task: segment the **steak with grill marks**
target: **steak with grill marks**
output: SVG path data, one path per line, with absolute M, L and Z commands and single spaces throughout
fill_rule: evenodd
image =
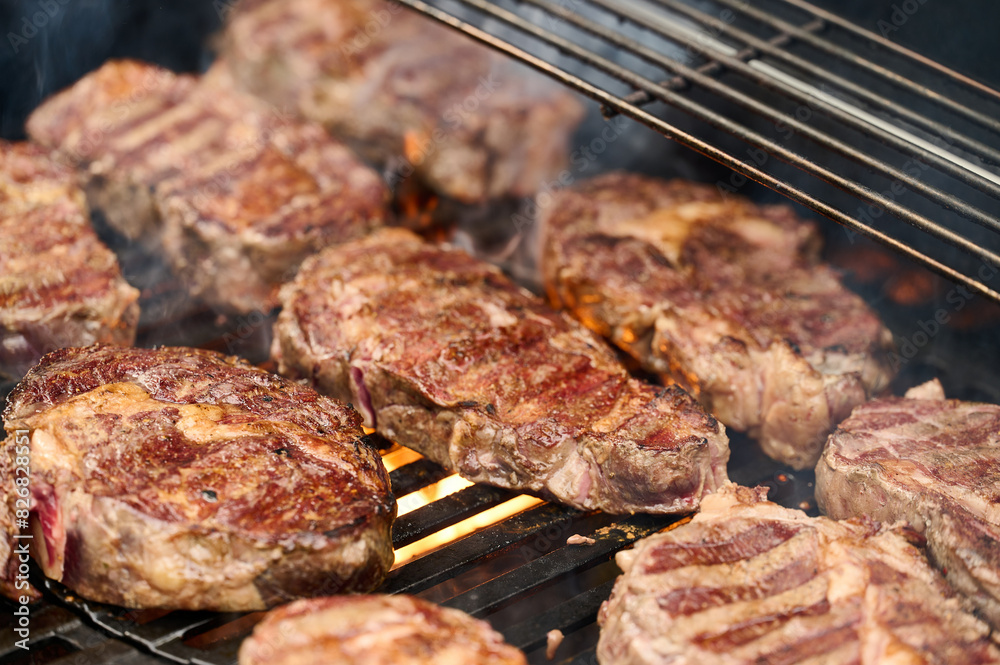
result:
M 321 123 L 371 161 L 402 177 L 411 175 L 436 192 L 468 204 L 505 196 L 532 196 L 543 182 L 555 180 L 568 161 L 570 136 L 582 116 L 582 107 L 566 90 L 485 47 L 398 4 L 379 0 L 242 0 L 232 11 L 223 40 L 223 53 L 244 88 Z
M 282 373 L 309 381 L 321 391 L 359 406 L 368 426 L 474 481 L 535 493 L 578 508 L 615 512 L 681 512 L 695 510 L 701 497 L 725 480 L 728 447 L 724 429 L 680 388 L 655 388 L 631 377 L 605 342 L 510 281 L 497 269 L 456 249 L 436 247 L 401 229 L 385 229 L 365 239 L 323 251 L 307 260 L 295 280 L 284 288 L 272 351 Z
M 857 405 L 886 387 L 891 374 L 885 355 L 893 339 L 871 308 L 843 286 L 834 270 L 817 259 L 819 237 L 815 226 L 798 219 L 784 206 L 758 207 L 739 197 L 721 197 L 715 188 L 684 181 L 665 181 L 616 172 L 556 193 L 549 205 L 540 206 L 543 229 L 543 276 L 550 298 L 571 310 L 580 320 L 636 358 L 646 369 L 690 390 L 722 423 L 757 438 L 766 454 L 798 469 L 814 467 L 829 431 Z
M 98 342 L 126 345 L 133 343 L 139 315 L 138 292 L 124 281 L 114 254 L 100 242 L 91 225 L 82 190 L 78 187 L 74 171 L 53 161 L 44 149 L 32 144 L 0 142 L 0 378 L 18 379 L 46 353 L 55 349 Z
M 926 537 L 931 561 L 943 570 L 948 580 L 1000 631 L 1000 406 L 946 399 L 939 383 L 934 381 L 910 391 L 905 398 L 888 398 L 861 405 L 832 435 L 816 469 L 816 499 L 823 512 L 838 519 L 863 514 L 882 521 L 904 520 Z
M 389 533 L 396 509 L 387 474 L 376 451 L 364 442 L 358 414 L 348 406 L 239 360 L 208 351 L 182 348 L 138 349 L 97 346 L 54 351 L 33 368 L 10 396 L 3 423 L 9 435 L 0 452 L 2 491 L 0 518 L 6 544 L 20 531 L 13 519 L 28 501 L 31 512 L 31 551 L 46 574 L 85 598 L 123 606 L 232 611 L 261 609 L 302 597 L 372 589 L 380 583 L 393 560 Z M 18 429 L 27 431 L 31 472 L 28 498 L 13 479 Z M 15 561 L 9 552 L 0 552 L 3 592 L 15 596 Z
M 162 68 L 133 61 L 111 61 L 39 106 L 29 119 L 27 129 L 32 138 L 54 149 L 85 170 L 87 192 L 92 207 L 101 210 L 111 226 L 131 239 L 143 239 L 164 252 L 172 269 L 194 294 L 223 311 L 269 311 L 276 303 L 277 288 L 291 276 L 303 258 L 321 247 L 360 236 L 385 223 L 388 191 L 377 174 L 359 162 L 349 149 L 331 138 L 320 125 L 294 120 L 235 88 L 225 63 L 217 62 L 203 78 L 175 74 Z
M 399 665 L 526 665 L 524 654 L 508 644 L 487 623 L 454 609 L 440 607 L 415 597 L 403 595 L 369 595 L 363 596 L 329 597 L 297 601 L 269 612 L 240 647 L 239 658 L 240 665 Z
M 688 523 L 639 541 L 634 549 L 620 552 L 615 559 L 624 572 L 598 614 L 601 628 L 597 654 L 602 665 L 712 665 L 820 663 L 874 665 L 889 663 L 951 663 L 967 665 L 1000 662 L 1000 650 L 990 637 L 989 626 L 962 609 L 959 599 L 911 540 L 918 540 L 917 534 L 866 520 L 837 521 L 811 517 L 764 500 L 767 491 L 730 485 L 703 500 L 701 512 Z

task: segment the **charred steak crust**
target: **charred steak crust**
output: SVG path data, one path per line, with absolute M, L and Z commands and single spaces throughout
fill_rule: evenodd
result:
M 407 176 L 410 172 L 438 193 L 468 204 L 504 196 L 529 197 L 567 165 L 570 136 L 582 117 L 582 107 L 569 93 L 522 66 L 395 3 L 378 0 L 243 0 L 233 9 L 223 40 L 223 52 L 240 84 L 274 104 L 291 107 L 304 116 L 322 123 L 371 161 Z
M 680 388 L 657 389 L 630 377 L 609 348 L 589 331 L 509 281 L 499 270 L 456 249 L 436 247 L 401 229 L 388 229 L 356 242 L 328 249 L 306 261 L 296 279 L 284 288 L 272 351 L 282 373 L 310 381 L 321 391 L 359 406 L 368 426 L 475 481 L 535 493 L 578 508 L 615 512 L 681 512 L 695 509 L 701 497 L 725 481 L 728 449 L 724 428 Z
M 1000 406 L 945 399 L 938 383 L 936 397 L 926 393 L 922 398 L 888 398 L 862 405 L 832 434 L 816 470 L 816 501 L 825 514 L 838 519 L 864 514 L 882 521 L 905 520 L 926 537 L 931 561 L 943 570 L 948 581 L 967 597 L 996 630 L 1000 630 Z
M 891 374 L 885 353 L 891 344 L 891 334 L 859 297 L 845 289 L 832 268 L 818 261 L 819 236 L 814 226 L 799 219 L 785 206 L 758 207 L 739 197 L 722 197 L 714 188 L 681 180 L 668 181 L 615 172 L 558 192 L 540 214 L 543 231 L 543 278 L 551 300 L 571 310 L 577 318 L 636 358 L 645 368 L 685 387 L 726 425 L 757 438 L 768 455 L 799 469 L 814 466 L 829 432 L 855 406 L 885 388 Z
M 126 60 L 109 62 L 44 103 L 28 120 L 28 134 L 85 170 L 90 205 L 101 210 L 115 229 L 133 239 L 142 238 L 165 253 L 169 264 L 194 294 L 220 309 L 235 311 L 270 310 L 276 303 L 277 287 L 289 278 L 304 257 L 322 247 L 361 236 L 386 222 L 388 191 L 381 179 L 317 124 L 297 120 L 236 89 L 225 63 L 219 61 L 202 77 L 179 75 L 153 65 Z
M 1000 663 L 1000 650 L 991 640 L 988 626 L 964 610 L 943 578 L 928 565 L 922 551 L 908 541 L 916 535 L 867 520 L 836 521 L 808 516 L 763 500 L 767 490 L 730 485 L 703 500 L 701 512 L 688 523 L 648 538 L 616 556 L 623 573 L 598 615 L 601 628 L 597 654 L 602 665 L 656 664 L 699 665 L 754 663 L 856 663 L 864 665 L 887 663 Z
M 3 419 L 9 435 L 2 456 L 12 456 L 15 430 L 30 431 L 34 552 L 46 573 L 85 598 L 124 606 L 235 611 L 261 609 L 304 596 L 370 590 L 380 583 L 393 560 L 389 531 L 396 507 L 379 454 L 365 444 L 358 414 L 350 407 L 232 357 L 203 350 L 181 348 L 139 349 L 98 346 L 60 350 L 47 355 L 11 394 Z M 2 514 L 14 509 L 13 481 L 4 476 Z
M 526 660 L 520 651 L 504 642 L 503 637 L 486 623 L 457 610 L 441 607 L 412 596 L 400 595 L 357 595 L 300 600 L 269 612 L 239 648 L 239 665 L 322 665 L 328 663 L 347 665 L 442 665 L 526 665 Z
M 92 228 L 84 197 L 72 170 L 52 160 L 46 150 L 29 143 L 0 141 L 0 377 L 18 379 L 47 352 L 63 347 L 86 345 L 96 342 L 129 345 L 134 341 L 139 312 L 138 292 L 123 279 L 115 255 L 101 243 Z

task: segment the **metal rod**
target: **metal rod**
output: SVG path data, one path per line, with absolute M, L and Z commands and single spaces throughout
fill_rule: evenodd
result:
M 768 40 L 764 40 L 708 14 L 679 0 L 649 0 L 657 4 L 697 22 L 710 26 L 714 32 L 745 44 L 752 48 L 802 72 L 824 80 L 860 99 L 945 139 L 951 144 L 977 155 L 989 164 L 1000 165 L 1000 151 L 896 102 L 874 92 L 818 65 L 778 47 L 779 38 L 789 37 L 783 33 Z M 802 27 L 807 30 L 814 24 Z
M 861 27 L 831 12 L 822 9 L 802 0 L 781 0 L 813 15 L 825 21 L 856 35 L 874 42 L 881 47 L 909 58 L 948 77 L 975 89 L 978 93 L 993 97 L 995 101 L 1000 101 L 1000 92 L 972 78 L 951 69 L 931 59 Z
M 514 45 L 421 0 L 398 0 L 403 4 L 440 22 L 461 31 L 489 47 L 513 57 L 602 104 L 616 109 L 623 114 L 684 145 L 764 185 L 809 208 L 922 263 L 936 272 L 978 293 L 1000 302 L 999 292 L 945 264 L 916 250 L 879 230 L 871 227 L 830 205 L 749 163 L 744 161 L 701 139 L 676 127 L 640 108 L 624 102 L 621 98 Z
M 1000 220 L 962 201 L 956 197 L 932 187 L 898 168 L 872 159 L 866 154 L 833 137 L 825 134 L 789 115 L 778 111 L 712 78 L 651 49 L 637 44 L 629 46 L 631 40 L 618 33 L 562 7 L 543 0 L 520 0 L 539 7 L 617 46 L 627 48 L 644 59 L 686 79 L 773 122 L 780 122 L 823 147 L 854 161 L 873 168 L 892 180 L 896 180 L 979 224 L 1000 232 Z M 818 98 L 811 102 L 842 122 L 862 131 L 867 131 L 898 150 L 918 156 L 947 173 L 996 197 L 1000 197 L 1000 186 L 993 182 L 980 179 L 971 179 L 966 171 L 928 150 L 907 143 L 888 133 L 869 126 Z M 735 58 L 722 54 L 714 54 L 718 61 L 762 84 L 766 78 L 770 86 L 796 101 L 809 102 L 809 98 L 797 90 L 779 81 L 767 77 Z M 681 44 L 689 44 L 682 35 L 664 26 L 653 26 L 643 23 L 641 17 L 629 10 L 616 7 L 610 11 Z M 605 9 L 613 4 L 605 0 L 589 0 Z
M 800 41 L 864 70 L 882 77 L 897 86 L 928 99 L 956 113 L 974 121 L 1000 134 L 1000 122 L 953 100 L 945 95 L 916 83 L 901 75 L 847 50 L 841 46 L 829 42 L 794 25 L 753 7 L 741 0 L 712 0 L 717 3 L 752 17 L 756 20 L 788 34 Z
M 496 7 L 487 0 L 461 0 L 461 2 L 552 45 L 584 62 L 637 88 L 644 89 L 666 102 L 746 142 L 759 147 L 782 160 L 818 177 L 871 204 L 876 205 L 919 229 L 951 244 L 985 262 L 1000 264 L 1000 255 L 979 246 L 969 240 L 865 186 L 839 175 L 732 120 L 611 61 L 542 28 L 507 10 Z M 858 153 L 862 162 L 877 168 L 868 157 Z M 966 205 L 956 199 L 957 206 Z

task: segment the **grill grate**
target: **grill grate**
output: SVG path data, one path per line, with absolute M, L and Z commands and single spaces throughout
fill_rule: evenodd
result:
M 511 643 L 527 652 L 532 662 L 542 663 L 547 631 L 558 628 L 569 636 L 558 654 L 569 656 L 565 662 L 593 665 L 596 634 L 592 629 L 599 606 L 609 596 L 617 570 L 611 560 L 616 552 L 676 521 L 678 517 L 639 515 L 617 517 L 595 512 L 586 513 L 549 503 L 540 503 L 394 568 L 379 592 L 411 593 L 489 620 Z M 92 655 L 99 661 L 152 664 L 168 661 L 193 665 L 234 665 L 239 645 L 263 613 L 248 614 L 125 609 L 82 600 L 60 584 L 46 580 L 41 583 L 47 595 L 42 607 L 34 609 L 32 647 L 36 654 L 46 644 L 59 643 L 68 662 L 86 662 L 80 657 Z M 397 549 L 468 517 L 516 497 L 514 492 L 475 484 L 415 509 L 398 519 L 393 528 L 393 543 Z M 756 452 L 747 452 L 753 460 L 739 460 L 738 481 L 771 485 L 774 499 L 795 507 L 811 497 L 811 474 L 793 475 Z M 397 468 L 389 475 L 398 498 L 428 487 L 452 474 L 422 458 Z M 595 539 L 594 545 L 565 545 L 567 537 L 578 533 Z M 16 663 L 18 649 L 0 650 L 0 663 Z M 106 638 L 79 621 L 79 615 L 115 639 Z M 55 617 L 47 627 L 38 626 L 45 616 Z M 756 450 L 747 440 L 742 442 L 745 451 Z M 75 610 L 75 614 L 60 610 L 59 603 Z M 52 665 L 61 665 L 62 660 L 44 659 Z
M 401 0 L 398 1 L 520 60 L 601 103 L 606 115 L 624 114 L 859 233 L 870 236 L 977 292 L 1000 302 L 1000 291 L 989 283 L 1000 260 L 1000 169 L 1000 92 L 953 71 L 802 0 L 768 0 L 751 4 L 743 0 Z M 735 178 L 719 187 L 734 192 L 745 181 Z

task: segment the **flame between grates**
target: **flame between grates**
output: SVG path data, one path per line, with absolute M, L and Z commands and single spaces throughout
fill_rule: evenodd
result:
M 532 663 L 545 663 L 546 633 L 557 628 L 568 636 L 555 656 L 559 663 L 596 664 L 596 612 L 608 596 L 618 571 L 613 555 L 638 540 L 679 521 L 677 516 L 613 516 L 595 512 L 586 513 L 480 484 L 447 490 L 455 475 L 409 451 L 397 448 L 386 456 L 389 467 L 401 451 L 405 462 L 390 473 L 393 490 L 403 506 L 409 497 L 419 500 L 393 524 L 393 540 L 398 562 L 379 592 L 414 594 L 487 620 L 511 643 L 525 651 Z M 14 639 L 0 641 L 0 663 L 135 663 L 175 662 L 196 665 L 231 665 L 236 663 L 239 644 L 264 613 L 247 614 L 126 609 L 82 600 L 58 583 L 45 580 L 46 601 L 33 612 L 32 650 L 27 653 L 13 646 Z M 740 482 L 762 481 L 772 487 L 772 498 L 796 508 L 812 497 L 811 476 L 778 470 L 775 463 L 764 460 L 749 441 L 733 441 L 747 459 L 739 460 Z M 503 508 L 512 513 L 484 526 L 476 524 L 477 518 Z M 429 551 L 399 563 L 398 554 L 415 545 L 425 545 Z M 450 542 L 437 545 L 428 539 L 450 528 L 468 531 L 451 535 Z M 566 545 L 567 537 L 576 534 L 593 538 L 593 545 Z M 8 611 L 3 613 L 0 634 L 13 633 Z M 527 499 L 534 504 L 520 511 L 518 502 Z M 93 624 L 113 639 L 88 627 Z

